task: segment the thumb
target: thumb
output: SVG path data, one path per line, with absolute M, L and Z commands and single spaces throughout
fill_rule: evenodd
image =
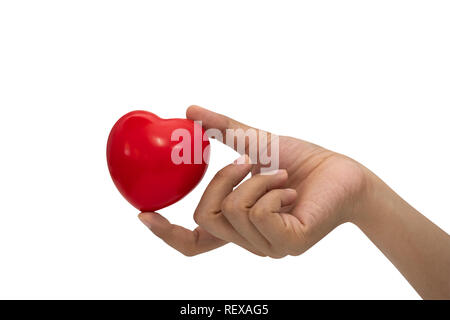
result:
M 190 230 L 178 225 L 172 224 L 165 218 L 159 214 L 154 212 L 143 212 L 138 215 L 139 219 L 157 236 L 169 245 L 186 256 L 191 256 L 212 250 L 219 247 L 223 246 L 226 242 L 213 236 L 200 227 L 198 227 L 194 230 Z
M 250 148 L 255 147 L 255 152 L 259 152 L 260 148 L 266 149 L 270 143 L 272 136 L 269 132 L 252 127 L 237 121 L 224 115 L 220 114 L 198 106 L 193 105 L 187 109 L 186 114 L 187 119 L 196 121 L 200 121 L 205 130 L 209 130 L 208 134 L 242 154 L 243 153 L 249 154 Z M 260 145 L 260 136 L 264 134 L 266 138 L 266 142 Z M 217 129 L 221 134 L 219 136 L 211 130 Z M 253 137 L 255 141 L 251 141 Z M 256 159 L 252 159 L 253 162 Z

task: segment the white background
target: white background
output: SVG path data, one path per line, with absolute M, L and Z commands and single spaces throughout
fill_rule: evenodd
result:
M 232 298 L 267 299 L 358 298 L 415 299 L 419 297 L 386 258 L 352 225 L 342 225 L 302 256 L 275 260 L 256 257 L 232 245 L 192 258 L 186 258 L 165 245 L 139 222 L 136 211 L 117 192 L 107 172 L 105 150 L 109 129 L 121 115 L 134 109 L 147 109 L 165 118 L 184 117 L 185 108 L 191 104 L 198 104 L 267 130 L 308 140 L 353 157 L 373 170 L 410 203 L 446 231 L 450 231 L 449 170 L 450 44 L 450 3 L 446 1 L 113 1 L 2 1 L 0 8 L 0 298 Z M 193 228 L 192 213 L 203 190 L 216 171 L 237 157 L 233 151 L 214 142 L 210 167 L 201 184 L 183 200 L 161 212 L 173 222 Z

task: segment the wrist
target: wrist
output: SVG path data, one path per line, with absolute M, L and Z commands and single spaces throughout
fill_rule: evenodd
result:
M 388 213 L 392 211 L 395 206 L 395 194 L 381 179 L 368 169 L 362 166 L 364 181 L 362 189 L 354 204 L 353 210 L 350 221 L 351 222 L 359 227 L 359 228 L 364 229 L 376 220 L 380 212 Z

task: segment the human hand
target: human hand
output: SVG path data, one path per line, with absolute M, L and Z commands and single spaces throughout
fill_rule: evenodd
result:
M 206 189 L 194 214 L 194 219 L 200 227 L 192 231 L 173 224 L 157 213 L 141 213 L 139 217 L 154 233 L 168 244 L 189 257 L 220 247 L 228 242 L 232 242 L 258 255 L 279 258 L 289 255 L 298 255 L 304 252 L 337 226 L 345 222 L 352 221 L 365 197 L 367 169 L 355 161 L 345 156 L 328 150 L 308 142 L 290 137 L 279 136 L 279 171 L 271 174 L 260 174 L 261 164 L 258 158 L 250 160 L 246 156 L 243 161 L 229 165 L 218 172 Z M 229 118 L 193 105 L 187 111 L 187 118 L 194 120 L 201 120 L 205 129 L 215 128 L 225 133 L 227 129 L 241 129 L 245 131 L 252 128 Z M 261 148 L 269 148 L 274 135 L 270 135 L 267 144 L 257 146 Z M 235 188 L 251 171 L 252 177 Z M 258 134 L 267 133 L 257 129 Z
M 351 222 L 358 226 L 398 269 L 424 299 L 450 299 L 450 278 L 447 273 L 450 267 L 450 236 L 407 203 L 379 178 L 359 163 L 345 156 L 299 139 L 281 136 L 279 140 L 279 171 L 269 175 L 260 174 L 262 166 L 259 156 L 252 158 L 250 164 L 247 156 L 242 161 L 229 165 L 218 172 L 207 187 L 193 216 L 199 226 L 193 231 L 171 224 L 157 213 L 142 213 L 138 216 L 153 232 L 171 246 L 188 256 L 199 254 L 232 242 L 258 255 L 276 258 L 303 253 L 337 226 L 346 222 Z M 199 107 L 190 107 L 187 111 L 187 118 L 202 121 L 205 129 L 216 128 L 222 131 L 242 129 L 247 130 L 251 128 L 232 119 Z M 259 146 L 260 150 L 267 149 L 273 145 L 275 135 L 269 135 L 268 143 Z M 253 177 L 240 184 L 250 171 Z M 250 149 L 246 144 L 244 152 L 251 154 Z M 267 133 L 258 129 L 258 135 Z

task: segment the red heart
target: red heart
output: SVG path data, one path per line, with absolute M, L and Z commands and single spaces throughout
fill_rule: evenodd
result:
M 120 118 L 113 127 L 110 133 L 107 144 L 107 161 L 109 170 L 114 183 L 124 198 L 140 211 L 154 211 L 175 203 L 189 193 L 201 180 L 207 168 L 209 159 L 209 141 L 205 134 L 205 141 L 203 141 L 204 131 L 199 124 L 187 119 L 163 119 L 148 111 L 133 111 Z

